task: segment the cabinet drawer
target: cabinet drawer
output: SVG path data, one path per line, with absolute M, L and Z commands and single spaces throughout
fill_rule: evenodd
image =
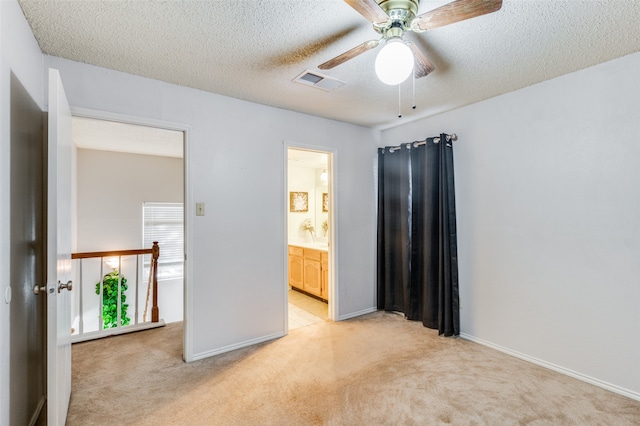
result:
M 288 246 L 288 251 L 289 255 L 300 256 L 302 257 L 304 252 L 303 248 L 294 246 Z
M 321 259 L 321 251 L 312 249 L 306 249 L 305 247 L 304 252 L 304 256 L 305 260 L 313 260 L 320 261 Z
M 321 258 L 322 262 L 328 262 L 328 252 L 323 252 L 325 251 L 321 252 Z

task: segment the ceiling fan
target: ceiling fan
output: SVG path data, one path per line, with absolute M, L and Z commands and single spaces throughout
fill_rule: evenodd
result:
M 385 45 L 376 58 L 376 74 L 386 84 L 395 85 L 405 81 L 413 70 L 415 78 L 422 78 L 436 69 L 415 44 L 404 39 L 405 32 L 410 31 L 418 33 L 497 11 L 502 7 L 502 0 L 457 0 L 417 16 L 419 0 L 343 0 L 350 6 L 372 23 L 374 29 L 383 36 L 377 40 L 369 40 L 317 66 L 322 70 L 331 69 L 363 53 L 375 48 L 384 41 Z

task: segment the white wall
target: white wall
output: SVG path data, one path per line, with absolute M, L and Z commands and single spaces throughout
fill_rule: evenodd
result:
M 179 158 L 175 158 L 84 149 L 78 149 L 78 213 L 78 251 L 96 251 L 140 248 L 142 241 L 142 202 L 183 202 L 183 161 Z
M 192 321 L 186 321 L 187 334 L 193 337 L 192 355 L 196 358 L 282 334 L 285 326 L 284 307 L 286 233 L 284 229 L 284 141 L 337 150 L 337 199 L 339 239 L 336 247 L 339 278 L 339 318 L 375 308 L 375 203 L 374 170 L 378 131 L 251 103 L 45 55 L 46 66 L 59 69 L 71 105 L 189 125 L 186 160 L 192 201 L 206 203 L 206 216 L 191 216 L 193 251 L 186 256 L 193 266 L 191 280 L 193 292 L 186 303 L 192 303 Z
M 640 83 L 640 52 L 628 56 L 434 117 L 383 132 L 382 145 L 395 145 L 445 132 L 459 134 L 454 146 L 458 232 L 462 331 L 466 336 L 570 373 L 640 400 L 640 190 Z
M 179 158 L 132 154 L 85 149 L 78 149 L 77 162 L 77 251 L 84 252 L 142 248 L 142 202 L 183 202 L 184 183 L 183 160 Z M 160 316 L 167 322 L 181 321 L 183 317 L 183 299 L 182 280 L 163 280 L 159 282 L 158 301 Z M 132 290 L 133 276 L 129 276 L 129 289 Z
M 9 226 L 10 212 L 9 208 L 10 188 L 9 176 L 10 152 L 10 118 L 9 114 L 10 104 L 10 76 L 12 71 L 40 107 L 43 105 L 43 82 L 42 69 L 43 57 L 18 4 L 14 1 L 0 1 L 0 236 L 0 397 L 0 425 L 9 425 L 9 381 L 10 305 L 5 302 L 5 293 L 10 286 L 9 263 Z

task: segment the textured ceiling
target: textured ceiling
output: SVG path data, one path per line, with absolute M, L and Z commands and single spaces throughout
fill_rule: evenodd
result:
M 328 168 L 328 154 L 326 153 L 290 148 L 288 150 L 288 158 L 290 166 L 295 165 L 295 166 L 311 168 Z
M 640 50 L 640 0 L 505 0 L 500 11 L 419 34 L 408 34 L 437 68 L 434 73 L 415 82 L 416 110 L 411 110 L 411 78 L 402 85 L 402 118 L 398 118 L 398 88 L 382 84 L 374 74 L 375 51 L 366 53 L 324 73 L 347 83 L 330 92 L 292 82 L 304 70 L 318 71 L 317 65 L 367 40 L 379 38 L 370 23 L 341 0 L 125 1 L 51 1 L 20 0 L 20 4 L 44 53 L 254 102 L 375 128 L 385 128 L 489 98 Z M 448 2 L 422 0 L 419 14 Z
M 137 125 L 116 122 L 82 117 L 73 117 L 72 126 L 72 140 L 77 147 L 87 149 L 105 150 L 119 152 L 180 158 L 183 158 L 183 136 L 182 132 Z

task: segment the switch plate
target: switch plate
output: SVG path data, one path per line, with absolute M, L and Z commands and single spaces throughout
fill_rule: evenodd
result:
M 205 214 L 205 204 L 201 202 L 197 202 L 199 203 L 196 203 L 196 216 L 204 216 Z

